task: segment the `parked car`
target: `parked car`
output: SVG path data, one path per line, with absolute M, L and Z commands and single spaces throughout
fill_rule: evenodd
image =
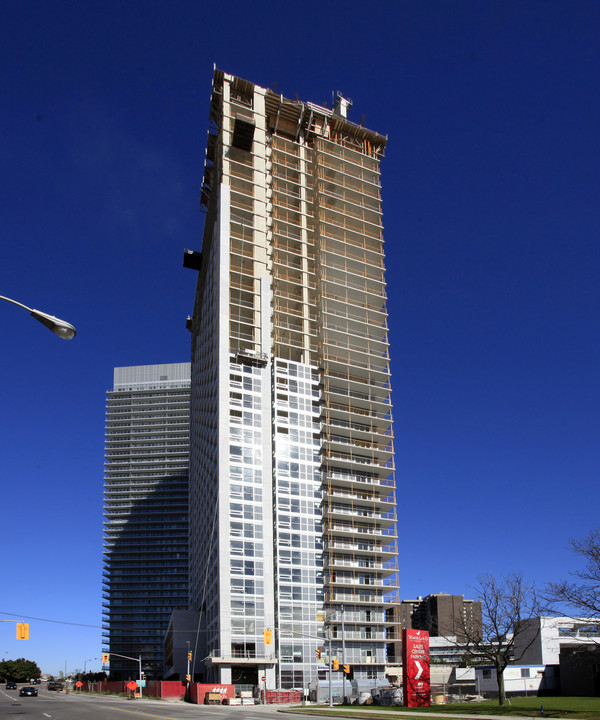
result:
M 6 684 L 6 689 L 17 689 L 17 686 L 16 682 L 12 681 L 8 681 Z
M 25 686 L 21 688 L 19 692 L 19 696 L 37 696 L 38 692 L 36 688 L 32 686 Z

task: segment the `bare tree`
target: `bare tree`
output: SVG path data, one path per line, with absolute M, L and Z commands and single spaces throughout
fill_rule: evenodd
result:
M 574 571 L 570 573 L 573 580 L 563 580 L 546 585 L 545 597 L 551 609 L 564 615 L 566 611 L 574 612 L 578 617 L 600 619 L 600 529 L 595 529 L 581 540 L 571 539 L 569 543 L 570 549 L 585 561 L 584 569 Z
M 478 578 L 479 585 L 475 588 L 476 598 L 481 601 L 482 618 L 481 627 L 476 627 L 472 624 L 463 623 L 460 630 L 464 638 L 464 646 L 468 655 L 480 662 L 488 662 L 495 667 L 498 686 L 498 698 L 500 707 L 505 704 L 506 696 L 503 672 L 510 662 L 518 662 L 536 639 L 539 633 L 539 623 L 532 622 L 539 614 L 539 604 L 535 586 L 525 584 L 520 573 L 515 572 L 499 580 L 492 576 L 485 575 Z

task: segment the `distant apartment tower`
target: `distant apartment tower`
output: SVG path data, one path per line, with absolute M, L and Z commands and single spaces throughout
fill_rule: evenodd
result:
M 394 602 L 388 610 L 388 618 L 393 624 L 393 629 L 390 629 L 390 643 L 388 647 L 388 656 L 401 657 L 401 638 L 403 629 L 427 630 L 432 638 L 454 638 L 454 652 L 449 654 L 456 655 L 456 646 L 465 642 L 467 634 L 471 638 L 482 633 L 482 606 L 481 601 L 465 599 L 464 596 L 440 593 L 414 599 Z M 447 652 L 447 648 L 440 647 L 440 654 Z M 437 645 L 433 643 L 431 648 L 432 656 Z
M 107 393 L 105 450 L 103 640 L 106 652 L 116 653 L 110 657 L 110 676 L 114 679 L 126 679 L 138 676 L 138 664 L 118 656 L 141 657 L 143 669 L 149 679 L 162 678 L 163 660 L 163 637 L 173 609 L 188 609 L 188 483 L 190 363 L 169 364 L 115 368 L 113 389 Z
M 202 612 L 193 673 L 202 672 L 207 682 L 257 684 L 272 688 L 301 687 L 323 675 L 331 636 L 331 657 L 352 666 L 355 679 L 370 684 L 384 677 L 386 639 L 385 596 L 395 585 L 397 547 L 391 395 L 379 167 L 387 138 L 347 120 L 348 101 L 341 98 L 333 109 L 296 101 L 218 70 L 214 73 L 202 200 L 206 215 L 202 252 L 185 251 L 184 265 L 199 272 L 193 315 L 187 324 L 192 333 L 192 375 L 190 477 L 190 608 Z
M 417 628 L 428 629 L 432 636 L 456 636 L 458 641 L 465 641 L 465 633 L 472 637 L 476 631 L 481 636 L 482 620 L 482 608 L 481 601 L 466 599 L 461 595 L 454 595 L 442 593 L 427 596 L 427 597 L 415 607 L 413 615 L 413 627 Z

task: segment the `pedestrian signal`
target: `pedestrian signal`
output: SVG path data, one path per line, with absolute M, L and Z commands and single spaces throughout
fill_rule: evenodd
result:
M 187 657 L 188 661 L 192 661 L 192 653 L 190 650 L 187 654 Z
M 350 665 L 346 664 L 342 666 L 343 672 L 347 674 L 350 674 Z

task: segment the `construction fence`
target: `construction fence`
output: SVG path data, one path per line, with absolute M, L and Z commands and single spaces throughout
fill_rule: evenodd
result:
M 83 682 L 80 687 L 76 688 L 74 692 L 82 692 L 121 695 L 135 699 L 141 697 L 151 697 L 170 701 L 185 700 L 194 704 L 253 704 L 257 703 L 274 704 L 299 703 L 302 698 L 300 691 L 276 690 L 270 690 L 254 693 L 231 684 L 223 684 L 189 683 L 182 681 L 142 681 L 142 688 L 136 680 L 119 681 Z

